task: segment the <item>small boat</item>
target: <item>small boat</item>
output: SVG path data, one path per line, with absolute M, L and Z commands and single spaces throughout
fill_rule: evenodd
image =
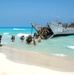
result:
M 74 26 L 73 28 L 74 24 L 74 23 L 71 23 L 71 25 L 68 25 L 68 24 L 55 21 L 54 22 L 48 23 L 46 27 L 47 27 L 49 31 L 49 35 L 46 36 L 49 38 L 51 38 L 55 36 L 68 35 L 73 35 L 74 33 Z M 40 25 L 34 24 L 32 22 L 32 27 L 38 32 L 39 30 L 40 32 L 43 27 Z

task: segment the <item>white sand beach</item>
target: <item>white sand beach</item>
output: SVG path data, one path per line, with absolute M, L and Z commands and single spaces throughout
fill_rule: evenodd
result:
M 4 47 L 0 47 L 0 75 L 74 75 L 74 59 L 63 57 L 54 56 L 50 55 L 43 54 L 35 52 L 26 51 L 14 49 L 12 48 L 6 47 L 2 46 Z

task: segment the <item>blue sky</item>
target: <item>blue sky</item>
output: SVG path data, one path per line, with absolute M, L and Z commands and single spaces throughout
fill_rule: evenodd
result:
M 49 22 L 57 20 L 57 16 L 59 21 L 60 21 L 69 23 L 74 21 L 74 0 L 0 0 L 0 27 L 3 26 L 1 27 L 5 26 L 4 27 L 8 26 L 11 27 L 11 26 L 15 27 L 20 26 L 18 27 L 23 26 L 21 27 L 26 26 L 31 26 L 31 23 L 36 23 L 44 25 L 48 24 L 46 23 Z

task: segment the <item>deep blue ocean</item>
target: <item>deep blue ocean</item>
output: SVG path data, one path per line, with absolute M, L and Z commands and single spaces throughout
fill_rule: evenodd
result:
M 36 45 L 33 45 L 33 41 L 29 46 L 26 42 L 27 41 L 25 41 L 27 36 L 32 34 L 33 36 L 33 33 L 37 32 L 33 29 L 31 28 L 33 27 L 4 27 L 6 28 L 2 27 L 0 29 L 0 33 L 2 36 L 2 43 L 5 47 L 6 46 L 18 49 L 19 50 L 25 50 L 37 52 L 41 53 L 54 55 L 64 57 L 70 57 L 74 58 L 74 35 L 66 36 L 61 36 L 52 38 L 52 39 L 43 40 L 42 39 L 40 43 L 37 42 L 37 38 L 36 41 Z M 21 36 L 24 35 L 25 36 L 25 40 L 23 42 L 20 40 L 20 36 Z M 11 36 L 14 35 L 15 37 L 15 42 L 12 42 L 11 40 Z

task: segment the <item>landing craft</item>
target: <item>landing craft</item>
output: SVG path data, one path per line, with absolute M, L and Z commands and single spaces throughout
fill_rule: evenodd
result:
M 67 25 L 66 23 L 63 23 L 55 21 L 55 22 L 48 23 L 46 27 L 47 27 L 49 31 L 49 35 L 47 35 L 47 38 L 51 38 L 55 36 L 68 35 L 73 35 L 74 33 L 74 23 L 71 23 L 71 25 Z M 38 32 L 39 30 L 40 32 L 43 27 L 41 25 L 35 24 L 32 23 L 32 27 Z

